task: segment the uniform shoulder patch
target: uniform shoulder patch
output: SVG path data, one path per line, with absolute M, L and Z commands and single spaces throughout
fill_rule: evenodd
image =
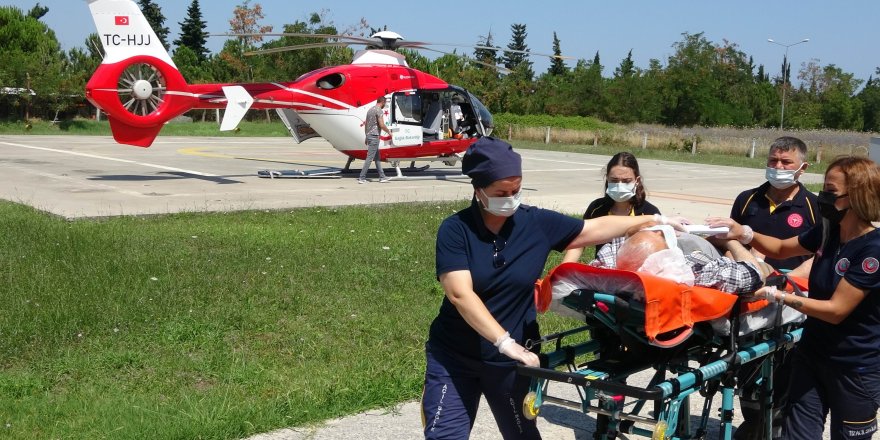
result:
M 850 261 L 846 258 L 842 258 L 836 263 L 835 267 L 835 271 L 839 276 L 843 276 L 845 272 L 849 269 L 850 265 Z
M 866 257 L 862 262 L 861 267 L 863 271 L 868 274 L 872 274 L 876 272 L 880 266 L 880 263 L 877 258 L 871 257 Z

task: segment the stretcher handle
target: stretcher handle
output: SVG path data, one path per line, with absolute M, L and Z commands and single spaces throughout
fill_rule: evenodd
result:
M 598 379 L 591 379 L 581 374 L 565 372 L 546 368 L 534 367 L 530 367 L 519 363 L 516 367 L 518 374 L 525 376 L 572 384 L 578 386 L 587 387 L 608 393 L 614 395 L 622 395 L 642 400 L 647 400 L 655 402 L 655 406 L 663 397 L 663 389 L 655 385 L 647 389 L 606 380 Z

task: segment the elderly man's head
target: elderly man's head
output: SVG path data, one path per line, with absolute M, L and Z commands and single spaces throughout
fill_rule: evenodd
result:
M 650 255 L 657 252 L 668 248 L 667 243 L 662 231 L 658 230 L 642 230 L 629 236 L 620 247 L 616 259 L 616 269 L 635 271 L 639 269 Z

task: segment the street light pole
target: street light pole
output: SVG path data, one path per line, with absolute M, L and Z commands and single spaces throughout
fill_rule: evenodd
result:
M 809 42 L 809 38 L 806 38 L 798 42 L 789 44 L 785 44 L 774 41 L 771 37 L 766 41 L 785 47 L 785 53 L 783 70 L 782 74 L 783 82 L 782 86 L 783 90 L 782 103 L 781 110 L 780 123 L 779 130 L 782 131 L 784 124 L 784 115 L 786 95 L 787 88 L 786 87 L 786 72 L 790 65 L 788 57 L 788 52 L 789 48 L 798 44 Z

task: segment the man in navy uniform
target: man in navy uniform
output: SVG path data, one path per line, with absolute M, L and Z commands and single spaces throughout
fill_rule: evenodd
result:
M 738 223 L 749 226 L 756 232 L 782 239 L 798 235 L 810 229 L 819 220 L 817 196 L 808 190 L 798 180 L 810 164 L 805 161 L 807 148 L 804 142 L 797 138 L 786 136 L 777 139 L 771 144 L 767 162 L 766 174 L 767 182 L 758 187 L 740 193 L 733 204 L 730 217 Z M 793 269 L 811 257 L 806 256 L 780 260 L 769 258 L 764 261 L 776 269 Z
M 740 193 L 733 205 L 730 217 L 740 224 L 748 225 L 756 232 L 782 239 L 797 236 L 811 229 L 821 218 L 818 212 L 818 198 L 798 181 L 809 165 L 806 161 L 807 146 L 803 141 L 795 137 L 785 136 L 776 139 L 770 146 L 766 171 L 767 182 L 758 187 Z M 740 404 L 744 421 L 738 428 L 734 436 L 735 439 L 758 439 L 762 427 L 758 391 L 758 386 L 749 382 L 759 363 L 751 368 L 743 368 L 740 377 L 743 393 L 740 399 Z M 777 354 L 774 375 L 774 437 L 781 430 L 780 410 L 786 397 L 786 378 L 791 366 L 784 354 Z M 794 269 L 813 257 L 801 256 L 781 260 L 765 257 L 764 262 L 777 269 Z

